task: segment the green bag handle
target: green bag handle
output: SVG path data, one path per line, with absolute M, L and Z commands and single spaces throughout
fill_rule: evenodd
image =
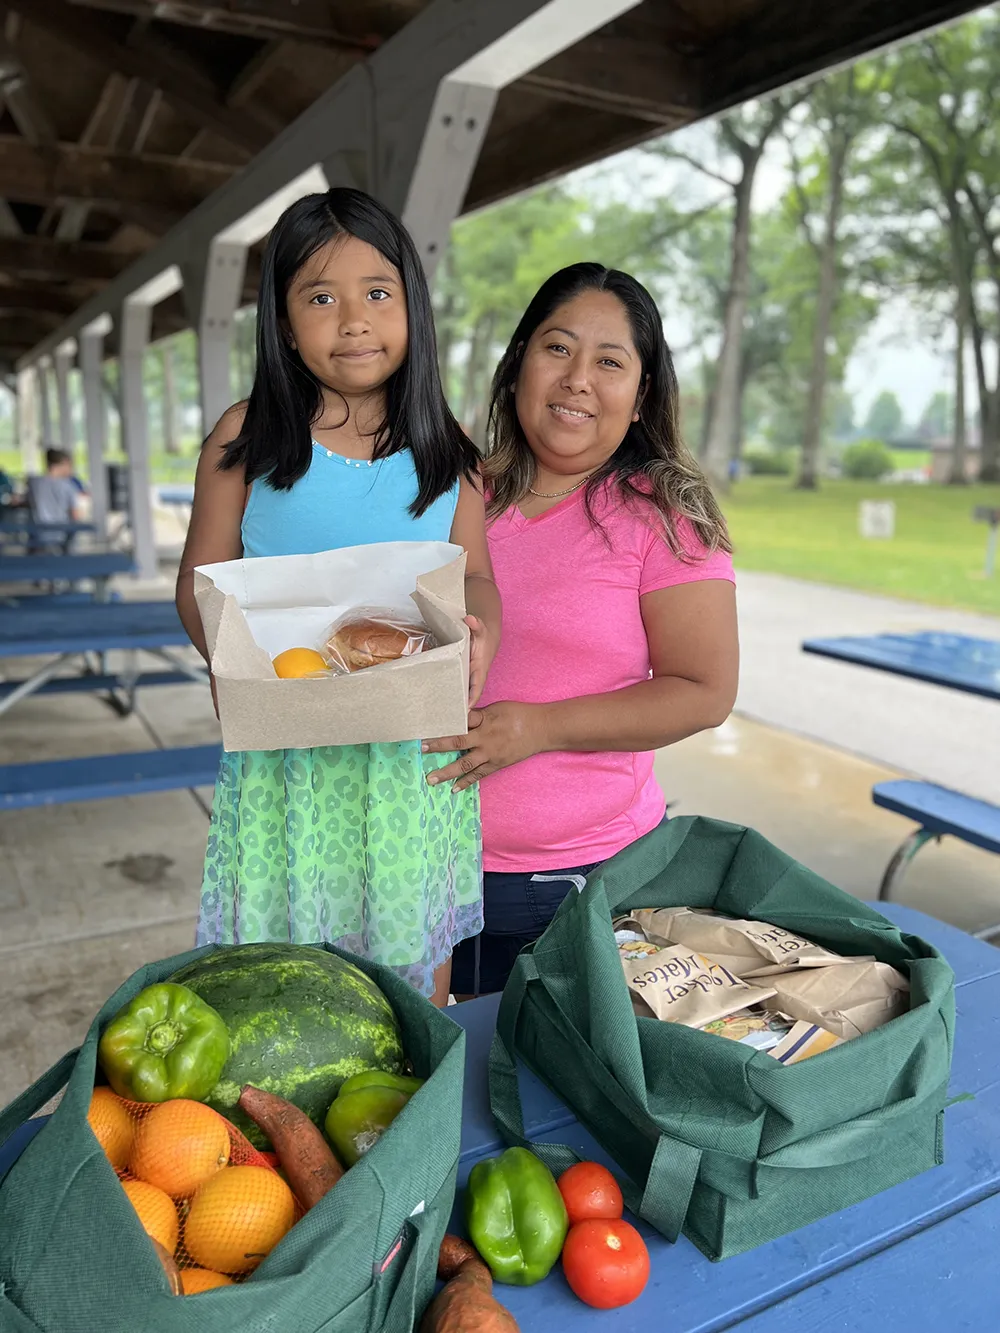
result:
M 68 1052 L 28 1088 L 20 1094 L 0 1112 L 0 1147 L 8 1140 L 17 1128 L 34 1115 L 68 1083 L 81 1048 L 78 1047 Z
M 489 1080 L 491 1109 L 504 1141 L 533 1151 L 557 1176 L 581 1159 L 566 1145 L 534 1142 L 526 1139 L 516 1063 L 513 1053 L 516 1028 L 529 981 L 543 982 L 531 953 L 520 954 L 502 996 L 489 1059 Z M 628 1207 L 670 1241 L 675 1242 L 681 1234 L 701 1162 L 702 1150 L 661 1132 L 642 1193 L 628 1178 L 622 1184 L 622 1193 Z M 588 1071 L 610 1099 L 622 1103 L 625 1095 L 597 1059 L 587 1060 Z M 573 1029 L 549 991 L 545 990 L 569 1030 Z M 580 1053 L 588 1052 L 583 1044 Z

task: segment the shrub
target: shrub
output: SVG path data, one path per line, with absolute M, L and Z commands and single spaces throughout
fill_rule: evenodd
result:
M 794 468 L 794 457 L 790 451 L 754 449 L 743 452 L 742 460 L 751 476 L 790 476 Z
M 878 480 L 890 474 L 894 469 L 894 461 L 892 452 L 882 441 L 871 439 L 858 441 L 848 446 L 844 451 L 841 462 L 843 475 L 851 479 L 864 480 Z

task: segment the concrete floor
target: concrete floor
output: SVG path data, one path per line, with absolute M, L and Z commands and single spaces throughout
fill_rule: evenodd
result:
M 799 859 L 858 897 L 873 898 L 884 865 L 911 825 L 872 806 L 869 792 L 876 781 L 910 770 L 964 786 L 989 796 L 998 778 L 997 705 L 805 657 L 797 649 L 803 633 L 856 631 L 898 624 L 900 603 L 746 574 L 740 582 L 744 662 L 739 714 L 717 731 L 685 741 L 659 756 L 658 772 L 676 813 L 700 813 L 751 825 Z M 190 948 L 193 938 L 210 793 L 170 793 L 0 816 L 0 1106 L 79 1040 L 105 997 L 143 962 Z M 207 690 L 194 684 L 144 692 L 140 715 L 120 720 L 93 696 L 27 700 L 0 719 L 0 762 L 210 742 L 219 735 Z M 969 930 L 1000 920 L 1000 860 L 947 841 L 924 849 L 909 871 L 902 894 L 904 901 Z M 908 607 L 913 624 L 955 627 L 955 615 Z M 155 587 L 125 589 L 129 596 L 170 596 L 168 579 Z M 1000 625 L 979 617 L 980 631 L 1000 638 Z M 11 675 L 23 675 L 29 663 L 7 663 Z

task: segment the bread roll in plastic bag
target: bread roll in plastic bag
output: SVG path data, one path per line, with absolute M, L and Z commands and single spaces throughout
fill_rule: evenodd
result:
M 333 668 L 346 672 L 354 672 L 419 653 L 437 645 L 429 630 L 416 619 L 407 619 L 404 613 L 392 609 L 361 607 L 347 612 L 332 625 L 323 652 Z

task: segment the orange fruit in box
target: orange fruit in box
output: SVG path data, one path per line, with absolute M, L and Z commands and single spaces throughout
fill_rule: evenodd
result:
M 318 674 L 326 674 L 330 671 L 328 664 L 321 654 L 315 650 L 304 648 L 292 648 L 278 654 L 272 662 L 277 677 L 285 679 L 309 677 Z
M 233 1280 L 224 1274 L 201 1268 L 181 1269 L 181 1276 L 182 1294 L 190 1295 L 220 1287 L 233 1285 Z
M 217 1174 L 200 1188 L 191 1201 L 185 1225 L 184 1243 L 186 1251 L 199 1266 L 222 1273 L 244 1273 L 256 1268 L 291 1228 L 295 1219 L 295 1202 L 288 1185 L 273 1171 L 265 1167 L 241 1165 L 231 1167 Z
M 133 1144 L 134 1123 L 123 1103 L 109 1087 L 99 1087 L 94 1090 L 87 1116 L 90 1127 L 112 1165 L 116 1171 L 125 1171 Z
M 172 1255 L 178 1243 L 180 1224 L 176 1207 L 173 1201 L 166 1193 L 152 1185 L 139 1180 L 127 1180 L 122 1182 L 123 1189 L 133 1206 L 147 1234 Z
M 231 1146 L 228 1123 L 217 1112 L 201 1103 L 186 1099 L 175 1099 L 153 1106 L 137 1124 L 128 1167 L 131 1174 L 177 1198 L 189 1197 L 206 1181 L 227 1165 Z

